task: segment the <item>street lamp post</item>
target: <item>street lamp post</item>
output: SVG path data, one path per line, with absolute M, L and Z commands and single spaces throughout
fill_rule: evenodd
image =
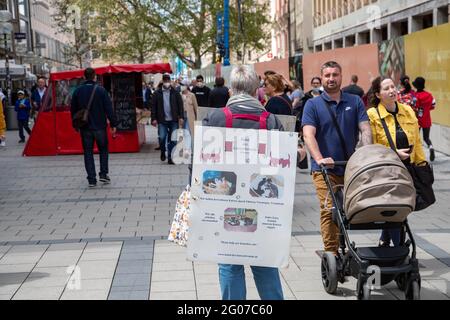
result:
M 224 66 L 230 66 L 230 58 L 229 37 L 229 0 L 224 0 L 224 18 L 223 16 L 224 24 L 224 48 L 225 52 L 224 61 Z
M 9 65 L 9 56 L 7 39 L 7 35 L 8 34 L 4 33 L 4 37 L 5 55 L 5 65 L 6 81 L 8 93 L 7 93 L 9 105 L 11 105 L 12 101 L 11 100 L 11 84 L 10 86 L 11 81 Z

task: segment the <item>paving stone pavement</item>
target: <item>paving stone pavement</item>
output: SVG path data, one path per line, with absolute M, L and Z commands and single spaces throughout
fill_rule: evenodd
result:
M 17 132 L 8 131 L 8 147 L 0 150 L 0 299 L 58 299 L 135 300 L 220 299 L 217 265 L 208 263 L 187 262 L 185 250 L 165 240 L 172 218 L 176 199 L 187 182 L 187 166 L 169 166 L 160 162 L 158 152 L 154 151 L 156 134 L 154 129 L 147 127 L 147 143 L 139 154 L 114 154 L 110 156 L 111 185 L 88 189 L 83 164 L 82 156 L 41 157 L 33 158 L 21 157 L 23 145 L 14 144 Z M 290 263 L 290 267 L 281 271 L 285 299 L 299 300 L 318 299 L 355 299 L 356 280 L 351 279 L 341 286 L 336 296 L 327 295 L 323 290 L 320 278 L 320 260 L 315 251 L 322 247 L 319 233 L 318 204 L 308 171 L 298 171 L 297 178 Z M 411 215 L 410 224 L 417 238 L 419 258 L 421 265 L 423 299 L 449 299 L 450 269 L 450 177 L 450 158 L 439 153 L 435 166 L 437 204 L 428 210 Z M 374 293 L 374 299 L 403 299 L 403 294 L 391 284 L 382 290 Z M 363 245 L 375 245 L 379 234 L 372 232 L 352 234 L 352 239 Z M 249 299 L 259 299 L 250 271 L 246 269 Z

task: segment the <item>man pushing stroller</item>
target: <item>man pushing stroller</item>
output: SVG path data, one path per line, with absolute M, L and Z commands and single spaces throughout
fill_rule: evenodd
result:
M 327 196 L 328 190 L 320 169 L 321 165 L 333 166 L 334 161 L 347 161 L 355 151 L 358 141 L 359 133 L 361 132 L 362 146 L 372 144 L 372 132 L 363 101 L 357 96 L 348 94 L 341 91 L 342 77 L 342 67 L 337 63 L 332 61 L 324 64 L 321 69 L 322 81 L 325 91 L 322 95 L 308 101 L 305 107 L 302 124 L 305 141 L 313 159 L 312 164 L 313 180 L 320 203 L 321 213 L 321 230 L 325 251 L 337 254 L 339 247 L 339 229 L 333 220 L 330 208 L 332 207 L 331 198 Z M 330 170 L 330 180 L 334 186 L 343 185 L 345 168 L 340 166 Z

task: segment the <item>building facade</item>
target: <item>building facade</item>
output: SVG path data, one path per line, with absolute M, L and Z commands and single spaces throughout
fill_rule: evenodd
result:
M 376 43 L 415 32 L 449 22 L 450 0 L 400 0 L 396 1 L 382 0 L 313 0 L 313 47 L 316 52 L 365 44 Z
M 306 0 L 289 0 L 289 28 L 288 32 L 289 46 L 289 75 L 291 79 L 298 80 L 303 87 L 303 55 L 313 51 L 313 22 L 312 24 L 313 10 L 312 1 Z
M 65 53 L 70 45 L 74 40 L 74 35 L 72 34 L 58 32 L 54 17 L 56 13 L 51 0 L 29 0 L 31 16 L 32 44 L 32 49 L 38 56 L 42 57 L 41 62 L 35 66 L 33 71 L 37 74 L 46 75 L 50 72 L 60 71 L 73 68 L 76 66 L 69 62 Z M 20 2 L 25 0 L 17 0 Z
M 271 20 L 273 25 L 272 32 L 272 51 L 271 58 L 276 59 L 285 59 L 289 57 L 289 22 L 290 18 L 289 11 L 289 0 L 271 0 Z
M 289 20 L 290 24 L 289 29 L 289 56 L 293 57 L 300 54 L 309 53 L 313 51 L 313 15 L 312 17 L 313 10 L 312 1 L 306 0 L 289 0 L 289 13 L 290 17 Z
M 263 49 L 261 50 L 249 50 L 247 53 L 247 58 L 245 59 L 245 63 L 253 64 L 254 63 L 265 62 L 271 60 L 272 55 L 272 45 L 271 41 L 268 43 L 264 43 L 265 45 Z M 265 5 L 267 8 L 266 16 L 270 18 L 271 10 L 270 12 L 271 4 L 271 0 L 257 0 L 256 2 L 261 5 Z M 262 31 L 265 33 L 268 31 L 264 30 Z

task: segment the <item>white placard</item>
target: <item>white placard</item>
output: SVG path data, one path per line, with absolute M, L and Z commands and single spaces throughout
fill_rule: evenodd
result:
M 188 249 L 188 259 L 194 261 L 204 261 L 220 263 L 269 267 L 287 267 L 289 258 L 296 172 L 298 135 L 294 133 L 260 130 L 231 129 L 197 126 L 195 133 L 192 185 L 191 193 L 192 197 Z

